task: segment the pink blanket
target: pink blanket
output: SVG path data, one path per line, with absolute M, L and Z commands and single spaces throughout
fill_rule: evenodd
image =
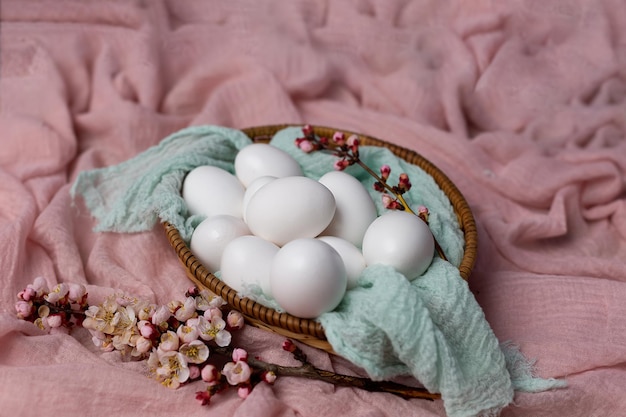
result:
M 127 235 L 91 232 L 94 223 L 83 206 L 72 206 L 68 191 L 79 171 L 119 163 L 155 144 L 170 133 L 188 125 L 217 124 L 238 128 L 284 122 L 305 122 L 359 131 L 414 149 L 443 169 L 467 197 L 479 226 L 479 258 L 469 282 L 499 340 L 517 343 L 525 355 L 535 359 L 538 376 L 567 378 L 569 388 L 536 394 L 518 394 L 502 416 L 620 416 L 626 411 L 626 81 L 626 2 L 600 1 L 431 2 L 394 0 L 233 2 L 192 0 L 108 1 L 3 1 L 1 18 L 0 145 L 0 414 L 10 416 L 207 416 L 444 416 L 442 402 L 405 399 L 292 378 L 280 378 L 273 387 L 259 385 L 245 401 L 230 392 L 215 398 L 209 408 L 200 407 L 193 398 L 202 383 L 170 391 L 147 377 L 145 363 L 124 361 L 115 353 L 100 353 L 85 330 L 47 336 L 14 315 L 15 294 L 39 275 L 55 282 L 85 283 L 94 301 L 116 289 L 160 303 L 181 298 L 189 283 L 160 226 L 149 233 Z M 250 327 L 241 335 L 243 345 L 264 358 L 285 362 L 280 337 Z M 343 359 L 306 349 L 315 365 L 342 372 L 360 372 Z

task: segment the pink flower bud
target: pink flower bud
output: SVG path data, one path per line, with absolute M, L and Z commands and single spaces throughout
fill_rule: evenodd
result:
M 30 316 L 33 312 L 33 306 L 31 302 L 20 300 L 15 305 L 15 307 L 18 318 L 23 319 L 24 319 Z
M 141 336 L 147 339 L 155 338 L 157 331 L 155 327 L 152 323 L 143 320 L 139 322 L 138 321 L 137 327 L 138 326 Z
M 40 276 L 35 278 L 33 284 L 28 285 L 28 288 L 32 288 L 36 293 L 38 296 L 42 296 L 45 293 L 49 292 L 47 281 L 42 277 Z
M 309 136 L 309 135 L 313 134 L 313 129 L 311 125 L 307 124 L 303 126 L 302 131 L 305 136 Z
M 347 140 L 347 144 L 352 147 L 358 147 L 360 143 L 358 137 L 355 135 L 350 135 Z
M 287 339 L 283 342 L 282 346 L 283 350 L 293 353 L 297 348 L 295 344 L 289 339 Z
M 207 391 L 197 391 L 195 397 L 196 401 L 197 401 L 203 406 L 209 405 L 210 403 L 211 394 Z
M 243 349 L 239 348 L 235 348 L 232 354 L 232 358 L 234 362 L 243 361 L 247 361 L 248 355 L 247 351 Z
M 345 136 L 343 132 L 335 132 L 333 136 L 333 141 L 336 145 L 341 146 L 345 145 L 346 141 L 345 140 Z
M 247 398 L 250 394 L 252 389 L 251 388 L 249 385 L 245 385 L 238 388 L 238 396 L 243 399 Z
M 190 365 L 188 366 L 189 372 L 189 379 L 192 380 L 196 379 L 200 377 L 200 370 L 198 366 L 194 365 Z
M 429 211 L 427 207 L 422 205 L 421 204 L 418 208 L 418 213 L 421 214 L 429 214 Z
M 333 168 L 338 171 L 342 171 L 351 164 L 349 162 L 345 159 L 339 159 L 335 161 L 333 165 Z
M 208 383 L 215 383 L 217 382 L 219 378 L 219 374 L 218 370 L 215 366 L 211 364 L 207 364 L 202 368 L 200 377 L 201 376 L 202 380 Z
M 243 315 L 238 311 L 234 310 L 232 310 L 228 313 L 227 318 L 227 324 L 230 329 L 237 330 L 243 328 L 245 323 Z
M 306 153 L 310 153 L 314 151 L 315 149 L 315 147 L 313 143 L 309 140 L 304 140 L 298 143 L 298 147 L 304 152 Z
M 271 371 L 265 371 L 262 375 L 262 380 L 267 383 L 271 385 L 274 383 L 277 377 L 275 373 Z
M 54 314 L 47 317 L 47 319 L 48 325 L 52 328 L 57 328 L 62 326 L 63 322 L 63 318 L 58 314 Z
M 384 207 L 388 209 L 392 208 L 394 200 L 389 194 L 382 194 L 381 199 L 382 197 L 382 202 Z
M 33 288 L 29 287 L 18 293 L 18 298 L 19 298 L 25 301 L 29 301 L 32 298 L 36 296 L 36 292 Z
M 71 301 L 76 302 L 80 302 L 86 294 L 86 289 L 84 285 L 79 284 L 75 284 L 71 283 L 73 284 L 69 284 L 69 291 L 68 296 Z
M 391 170 L 390 166 L 385 164 L 386 165 L 381 166 L 380 170 L 381 176 L 381 177 L 383 180 L 387 180 L 390 174 Z

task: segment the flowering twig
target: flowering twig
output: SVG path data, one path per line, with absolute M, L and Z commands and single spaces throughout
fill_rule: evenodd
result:
M 380 175 L 373 170 L 360 159 L 359 152 L 359 139 L 355 134 L 346 138 L 344 132 L 335 132 L 332 139 L 316 136 L 311 125 L 303 125 L 302 131 L 304 136 L 296 139 L 295 143 L 303 152 L 310 153 L 316 151 L 329 151 L 339 158 L 334 164 L 335 169 L 341 171 L 351 165 L 357 164 L 376 180 L 373 186 L 375 190 L 382 193 L 382 200 L 385 208 L 396 210 L 402 210 L 419 216 L 428 225 L 428 209 L 422 205 L 416 214 L 410 207 L 403 196 L 412 186 L 407 173 L 400 173 L 397 185 L 388 185 L 388 179 L 392 168 L 384 164 L 380 169 Z M 441 246 L 433 235 L 436 253 L 444 260 L 448 260 Z
M 283 349 L 291 353 L 302 365 L 291 367 L 267 363 L 258 358 L 248 357 L 247 350 L 231 346 L 231 333 L 244 327 L 244 318 L 237 310 L 230 310 L 224 318 L 222 309 L 226 304 L 223 299 L 207 291 L 192 287 L 188 290 L 184 301 L 172 301 L 163 307 L 117 293 L 107 298 L 99 305 L 88 305 L 86 287 L 75 284 L 58 284 L 50 291 L 44 278 L 39 277 L 19 293 L 15 309 L 18 317 L 32 322 L 42 329 L 50 332 L 74 326 L 81 326 L 91 331 L 93 343 L 105 351 L 119 351 L 127 357 L 141 360 L 146 358 L 151 374 L 163 385 L 174 389 L 185 383 L 202 380 L 207 384 L 206 390 L 196 392 L 196 400 L 206 406 L 214 395 L 230 388 L 235 388 L 242 399 L 249 395 L 254 386 L 261 382 L 273 384 L 278 376 L 300 377 L 328 382 L 338 386 L 354 387 L 366 390 L 390 393 L 406 398 L 437 399 L 440 395 L 428 393 L 425 389 L 406 386 L 391 382 L 377 382 L 364 378 L 338 374 L 317 368 L 309 363 L 304 352 L 288 339 L 283 344 Z M 216 355 L 230 359 L 219 369 L 212 361 Z

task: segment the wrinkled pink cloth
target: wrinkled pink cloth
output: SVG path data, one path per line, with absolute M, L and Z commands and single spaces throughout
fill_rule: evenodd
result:
M 193 399 L 204 383 L 193 383 L 173 392 L 147 377 L 145 363 L 122 361 L 116 353 L 99 353 L 84 330 L 47 336 L 14 316 L 15 295 L 38 275 L 52 282 L 84 282 L 95 301 L 114 289 L 162 303 L 181 297 L 189 283 L 161 228 L 141 234 L 92 233 L 93 222 L 84 207 L 71 205 L 68 189 L 81 170 L 117 164 L 155 144 L 169 134 L 188 125 L 217 124 L 238 128 L 275 123 L 305 122 L 359 131 L 417 150 L 447 173 L 469 200 L 479 226 L 479 256 L 470 284 L 499 340 L 517 343 L 525 355 L 535 359 L 538 376 L 567 378 L 569 388 L 534 394 L 518 394 L 502 416 L 619 416 L 626 410 L 626 145 L 626 2 L 567 0 L 498 2 L 470 1 L 436 2 L 390 0 L 229 2 L 197 0 L 105 1 L 3 1 L 1 18 L 0 145 L 0 414 L 26 416 L 326 416 L 445 416 L 441 401 L 403 400 L 392 396 L 292 378 L 280 378 L 273 387 L 259 385 L 244 402 L 233 391 L 214 398 L 209 408 L 200 407 Z M 289 364 L 280 346 L 283 338 L 249 327 L 240 335 L 241 343 L 263 358 Z M 305 348 L 315 365 L 348 373 L 361 372 L 342 359 Z

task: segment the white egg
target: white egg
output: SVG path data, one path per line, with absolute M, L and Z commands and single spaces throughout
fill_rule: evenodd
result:
M 237 177 L 246 188 L 251 182 L 262 176 L 271 176 L 279 178 L 291 176 L 299 176 L 303 175 L 301 167 L 293 157 L 284 151 L 274 146 L 263 143 L 257 143 L 246 146 L 237 153 L 234 163 L 235 172 Z
M 297 238 L 313 238 L 322 232 L 332 220 L 335 210 L 335 200 L 332 193 L 325 186 L 310 178 L 301 176 L 295 176 L 276 179 L 261 187 L 251 198 L 247 205 L 245 215 L 248 226 L 253 234 L 281 246 Z
M 246 219 L 245 215 L 247 206 L 252 196 L 262 187 L 272 181 L 276 179 L 276 177 L 270 176 L 263 176 L 256 179 L 249 184 L 245 191 L 242 205 L 242 209 L 244 218 L 244 222 Z
M 238 292 L 242 292 L 250 285 L 258 285 L 266 295 L 271 296 L 272 294 L 270 282 L 270 270 L 272 262 L 279 249 L 276 245 L 256 236 L 248 235 L 250 236 L 243 236 L 233 239 L 224 249 L 221 259 L 221 280 Z
M 249 229 L 242 219 L 227 215 L 216 215 L 208 218 L 201 222 L 195 229 L 191 237 L 190 246 L 191 251 L 208 270 L 213 273 L 220 270 L 220 263 L 222 254 L 227 244 L 237 237 L 250 234 Z
M 336 203 L 336 210 L 332 222 L 321 234 L 343 238 L 358 247 L 361 247 L 364 234 L 369 225 L 376 219 L 377 215 L 376 207 L 368 192 L 365 188 L 356 178 L 342 171 L 331 171 L 322 176 L 318 181 L 326 186 L 334 195 Z
M 321 236 L 316 238 L 328 244 L 336 250 L 341 257 L 346 269 L 347 277 L 347 289 L 355 288 L 358 279 L 366 266 L 365 260 L 360 250 L 352 243 L 344 239 L 333 236 Z
M 309 238 L 292 240 L 281 248 L 275 256 L 271 265 L 270 280 L 273 296 L 277 303 L 290 314 L 303 318 L 314 318 L 335 308 L 344 296 L 346 290 L 347 280 L 345 267 L 339 254 L 328 244 L 320 240 Z
M 405 276 L 409 280 L 413 280 L 425 272 L 429 266 L 434 255 L 434 239 L 428 226 L 417 216 L 403 211 L 389 211 L 377 218 L 366 231 L 363 241 L 362 251 L 367 265 L 380 264 L 390 265 Z
M 184 179 L 182 191 L 182 196 L 188 207 L 190 214 L 195 215 L 204 215 L 208 217 L 221 214 L 230 215 L 235 217 L 242 218 L 242 205 L 245 189 L 236 177 L 227 171 L 218 167 L 205 165 L 206 166 L 200 166 L 190 171 Z

